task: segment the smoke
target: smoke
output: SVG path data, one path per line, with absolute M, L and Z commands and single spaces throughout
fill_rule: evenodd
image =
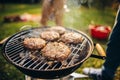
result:
M 71 28 L 75 26 L 76 27 L 80 27 L 81 25 L 82 24 L 83 24 L 81 20 L 82 18 L 81 14 L 82 16 L 82 11 L 81 13 L 82 9 L 81 6 L 85 5 L 83 4 L 87 5 L 88 8 L 91 8 L 91 2 L 92 4 L 93 0 L 67 0 L 65 8 L 66 8 L 65 12 L 66 10 L 65 17 L 65 24 L 66 22 L 65 26 L 67 26 L 71 27 Z
M 66 14 L 65 18 L 66 26 L 68 26 L 72 28 L 73 27 L 76 25 L 79 26 L 78 21 L 79 16 L 80 18 L 80 14 L 79 11 L 80 13 L 79 7 L 80 9 L 80 5 L 78 1 L 80 0 L 67 0 L 66 5 L 67 6 L 65 12 L 66 10 L 65 16 Z
M 79 7 L 85 4 L 86 4 L 90 9 L 92 5 L 94 1 L 95 0 L 67 0 L 67 3 L 68 7 L 74 7 L 72 6 L 77 7 Z
M 67 0 L 67 6 L 70 8 L 76 7 L 80 7 L 79 0 Z

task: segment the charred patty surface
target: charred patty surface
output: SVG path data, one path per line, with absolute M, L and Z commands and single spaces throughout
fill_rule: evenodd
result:
M 46 45 L 46 41 L 40 38 L 25 38 L 23 42 L 23 44 L 26 48 L 34 50 L 36 49 L 40 49 L 44 47 Z
M 41 38 L 47 40 L 48 41 L 52 41 L 56 40 L 60 37 L 59 33 L 58 33 L 54 31 L 45 31 L 41 33 L 40 36 Z
M 61 42 L 57 43 L 59 42 L 52 42 L 48 43 L 41 51 L 42 53 L 42 57 L 43 56 L 49 60 L 53 60 L 60 61 L 60 62 L 64 60 L 68 57 L 71 52 L 70 48 L 63 43 Z
M 50 30 L 58 32 L 60 35 L 65 33 L 66 29 L 64 27 L 60 26 L 53 26 L 55 27 L 51 27 Z
M 83 41 L 81 40 L 83 40 L 81 35 L 77 33 L 73 32 L 69 32 L 67 33 L 66 33 L 62 35 L 60 40 L 64 42 L 65 43 L 76 43 L 74 44 L 81 42 Z

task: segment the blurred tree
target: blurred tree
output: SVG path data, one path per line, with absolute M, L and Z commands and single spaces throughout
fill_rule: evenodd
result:
M 5 7 L 5 0 L 1 0 L 0 3 L 0 10 L 3 11 Z
M 1 5 L 3 2 L 6 3 L 38 3 L 42 0 L 0 0 Z
M 112 9 L 115 9 L 117 12 L 119 4 L 118 0 L 113 0 L 112 5 Z
M 106 7 L 110 7 L 113 8 L 111 7 L 116 8 L 117 8 L 118 3 L 117 0 L 78 0 L 78 3 L 83 6 L 90 8 L 92 7 L 102 9 L 103 11 Z M 115 7 L 113 7 L 113 6 L 114 6 Z

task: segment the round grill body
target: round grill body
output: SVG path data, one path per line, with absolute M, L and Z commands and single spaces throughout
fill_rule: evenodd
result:
M 80 31 L 75 30 L 67 28 L 65 28 L 66 30 L 66 32 L 74 32 L 79 34 L 82 35 L 83 39 L 84 40 L 80 43 L 76 44 L 67 44 L 71 50 L 71 52 L 67 59 L 64 61 L 62 62 L 66 64 L 64 65 L 60 62 L 55 62 L 51 64 L 48 64 L 52 62 L 49 62 L 39 54 L 39 56 L 37 53 L 41 53 L 40 52 L 39 50 L 33 51 L 31 51 L 25 48 L 22 43 L 24 39 L 24 38 L 29 37 L 40 37 L 40 33 L 44 31 L 50 27 L 44 27 L 40 28 L 34 28 L 22 31 L 19 32 L 10 37 L 3 45 L 2 49 L 3 55 L 7 61 L 14 65 L 17 68 L 22 72 L 25 74 L 35 78 L 50 79 L 54 79 L 64 77 L 68 75 L 73 72 L 80 67 L 85 60 L 90 56 L 93 50 L 94 46 L 92 40 L 84 33 Z M 38 57 L 37 58 L 31 57 L 30 56 L 31 53 L 33 53 L 38 55 Z

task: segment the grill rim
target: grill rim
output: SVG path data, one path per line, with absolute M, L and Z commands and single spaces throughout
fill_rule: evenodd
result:
M 88 42 L 89 40 L 89 46 L 90 44 L 89 50 L 85 58 L 81 60 L 81 61 L 74 64 L 70 66 L 65 67 L 58 69 L 56 68 L 52 70 L 53 69 L 49 69 L 45 70 L 46 69 L 42 70 L 44 69 L 39 70 L 37 69 L 33 69 L 27 68 L 21 65 L 17 64 L 9 59 L 9 56 L 8 58 L 5 52 L 5 47 L 10 40 L 14 37 L 19 34 L 19 35 L 23 32 L 27 33 L 28 32 L 31 30 L 39 28 L 38 29 L 42 28 L 41 27 L 37 27 L 35 28 L 28 29 L 26 30 L 20 31 L 14 34 L 10 37 L 9 37 L 5 43 L 3 43 L 2 50 L 3 55 L 6 60 L 10 63 L 17 67 L 23 68 L 28 70 L 41 71 L 49 71 L 47 72 L 52 71 L 57 71 L 66 69 L 71 68 L 78 65 L 82 63 L 89 58 L 93 51 L 94 47 L 93 40 L 92 42 L 91 38 L 81 31 L 75 30 L 76 29 L 64 28 L 67 29 L 74 31 L 72 32 L 77 32 L 81 34 L 83 35 L 81 36 L 84 36 L 87 40 Z

